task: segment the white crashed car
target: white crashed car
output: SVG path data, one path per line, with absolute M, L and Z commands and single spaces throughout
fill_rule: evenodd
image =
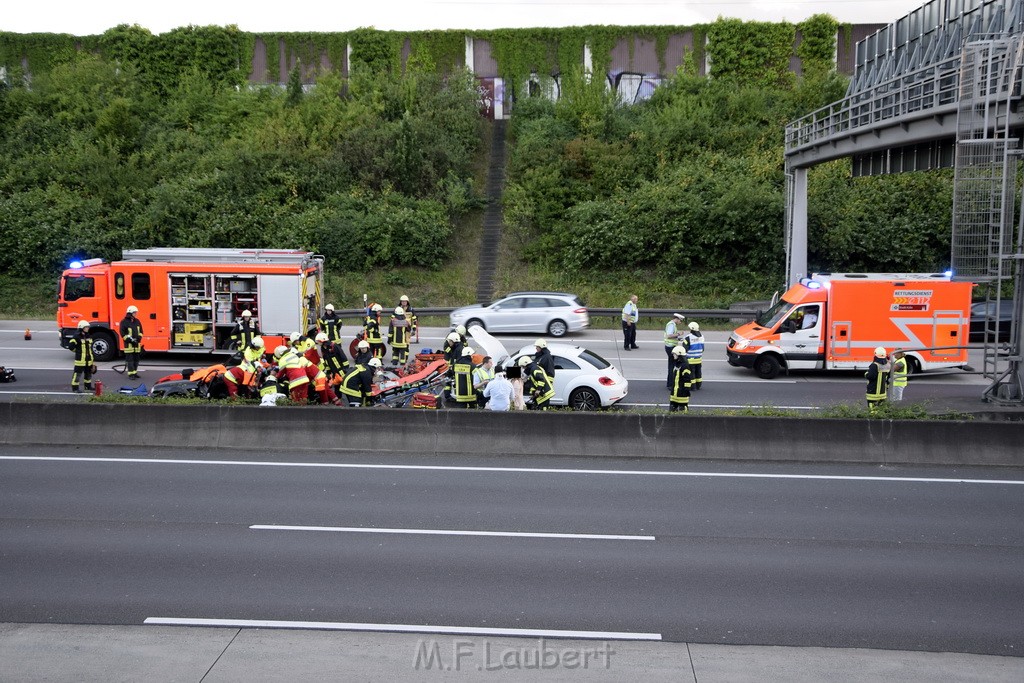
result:
M 625 398 L 628 392 L 628 382 L 618 369 L 599 355 L 583 347 L 568 344 L 550 343 L 548 348 L 554 358 L 556 370 L 555 377 L 555 393 L 550 405 L 569 406 L 575 410 L 590 411 L 608 407 Z M 502 368 L 513 366 L 522 355 L 534 355 L 534 345 L 526 346 L 509 355 L 503 344 L 478 325 L 467 329 L 476 352 L 491 356 L 495 361 L 495 367 Z

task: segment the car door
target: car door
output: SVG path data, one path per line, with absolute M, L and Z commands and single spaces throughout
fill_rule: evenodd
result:
M 522 311 L 523 297 L 508 297 L 491 305 L 486 322 L 488 329 L 494 332 L 513 332 L 518 331 L 520 323 L 520 315 Z
M 810 304 L 795 308 L 791 314 L 778 327 L 779 337 L 778 345 L 785 355 L 789 369 L 822 369 L 824 360 L 823 347 L 821 331 L 823 323 L 819 304 Z
M 569 393 L 585 378 L 586 372 L 577 361 L 558 355 L 553 354 L 555 369 L 554 389 L 555 393 L 552 403 L 559 405 L 566 405 Z
M 521 325 L 520 330 L 526 332 L 542 333 L 546 332 L 547 325 L 551 309 L 547 299 L 543 297 L 532 296 L 524 298 L 523 310 L 521 318 Z

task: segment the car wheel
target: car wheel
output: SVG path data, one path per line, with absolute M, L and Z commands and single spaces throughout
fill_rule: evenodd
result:
M 111 335 L 105 332 L 97 332 L 93 337 L 93 343 L 92 343 L 94 359 L 99 362 L 103 362 L 112 360 L 116 357 L 118 349 Z
M 759 356 L 755 362 L 754 369 L 757 375 L 763 379 L 772 379 L 776 377 L 781 370 L 781 364 L 774 354 L 766 353 Z
M 486 330 L 486 326 L 484 325 L 483 321 L 474 318 L 468 321 L 466 324 L 467 331 L 471 326 L 478 326 Z
M 569 395 L 569 406 L 575 411 L 595 411 L 600 410 L 602 406 L 600 397 L 597 392 L 589 387 L 584 386 L 576 389 Z
M 548 326 L 548 334 L 556 338 L 565 336 L 568 331 L 568 326 L 563 320 L 553 320 Z

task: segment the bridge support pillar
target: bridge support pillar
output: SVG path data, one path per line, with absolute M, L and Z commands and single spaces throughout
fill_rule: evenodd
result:
M 791 285 L 807 275 L 807 186 L 808 168 L 793 168 L 791 172 L 790 216 L 789 239 L 786 246 L 787 250 L 787 284 Z

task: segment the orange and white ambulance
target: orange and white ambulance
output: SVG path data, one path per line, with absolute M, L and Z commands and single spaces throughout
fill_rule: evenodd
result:
M 824 273 L 805 278 L 787 290 L 778 302 L 757 319 L 734 330 L 728 343 L 727 355 L 730 365 L 752 368 L 762 378 L 771 379 L 784 370 L 866 369 L 871 362 L 874 348 L 883 346 L 891 353 L 895 348 L 906 349 L 910 372 L 967 365 L 967 351 L 968 337 L 973 283 L 953 281 L 950 274 L 894 274 Z
M 314 328 L 322 304 L 324 257 L 309 252 L 285 250 L 189 248 L 153 248 L 123 251 L 121 260 L 109 263 L 97 258 L 71 263 L 59 281 L 57 317 L 61 345 L 66 348 L 80 321 L 89 320 L 95 358 L 101 361 L 114 359 L 122 347 L 118 326 L 130 304 L 138 308 L 137 317 L 143 327 L 142 345 L 146 351 L 175 352 L 230 352 L 232 332 L 243 311 L 248 311 L 262 333 L 267 349 L 272 349 L 295 331 L 304 333 Z

